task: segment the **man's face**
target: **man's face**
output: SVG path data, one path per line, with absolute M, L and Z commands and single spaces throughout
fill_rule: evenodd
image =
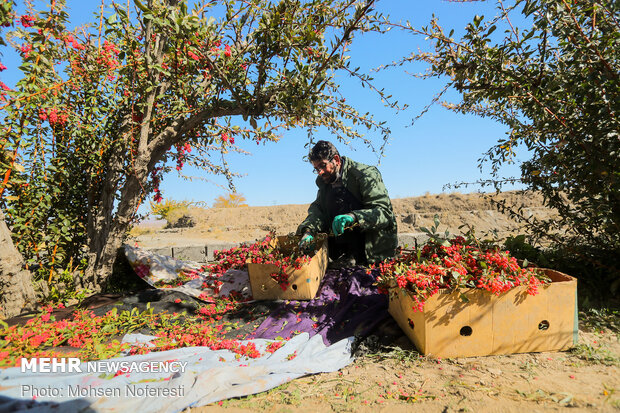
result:
M 341 158 L 336 154 L 332 160 L 325 160 L 311 161 L 315 172 L 322 178 L 325 183 L 332 183 L 336 180 L 338 172 L 339 172 L 341 163 Z

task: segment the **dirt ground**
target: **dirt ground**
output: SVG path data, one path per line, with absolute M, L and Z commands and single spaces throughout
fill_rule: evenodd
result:
M 442 359 L 419 355 L 404 336 L 382 350 L 359 357 L 350 365 L 338 372 L 307 376 L 285 384 L 270 391 L 241 398 L 227 400 L 207 406 L 186 410 L 192 413 L 223 412 L 309 412 L 407 412 L 416 410 L 426 412 L 519 412 L 523 411 L 542 412 L 612 412 L 620 410 L 620 346 L 617 314 L 604 322 L 591 315 L 585 315 L 580 328 L 578 345 L 569 351 Z
M 533 217 L 544 218 L 550 216 L 553 212 L 543 207 L 541 197 L 528 193 L 524 194 L 513 191 L 490 195 L 453 193 L 393 199 L 393 207 L 400 233 L 413 233 L 420 232 L 420 228 L 432 226 L 436 214 L 441 222 L 439 229 L 457 235 L 467 230 L 469 225 L 474 228 L 478 237 L 495 236 L 500 239 L 521 233 L 521 226 L 504 215 L 498 212 L 491 200 L 507 203 L 521 209 L 522 214 L 527 218 Z M 264 237 L 268 232 L 273 230 L 279 235 L 287 234 L 295 231 L 297 226 L 306 217 L 308 205 L 288 205 L 230 208 L 190 208 L 187 212 L 194 222 L 194 226 L 187 228 L 164 228 L 166 221 L 151 220 L 143 222 L 132 230 L 130 242 L 137 242 L 139 246 L 152 247 L 202 245 L 210 241 L 240 242 L 251 241 Z
M 449 359 L 441 360 L 419 356 L 407 343 L 387 354 L 361 357 L 340 372 L 314 375 L 295 380 L 268 392 L 189 410 L 193 413 L 202 413 L 218 411 L 235 412 L 265 411 L 270 412 L 346 411 L 359 412 L 407 412 L 416 410 L 427 412 L 537 412 L 574 411 L 611 412 L 620 410 L 618 358 L 618 337 L 609 331 L 599 332 L 580 332 L 579 348 L 569 352 L 555 352 Z M 586 357 L 603 357 L 588 361 Z
M 605 412 L 620 411 L 620 337 L 618 312 L 588 311 L 580 314 L 579 343 L 570 351 L 465 358 L 439 359 L 419 355 L 405 336 L 379 351 L 358 357 L 353 364 L 338 372 L 308 376 L 285 384 L 271 391 L 189 410 L 193 413 L 218 411 L 235 412 L 299 412 L 303 411 L 408 412 L 416 409 L 426 412 L 455 412 L 570 411 Z M 268 207 L 251 207 L 224 209 L 192 209 L 191 214 L 196 226 L 186 229 L 162 229 L 163 223 L 144 223 L 133 230 L 134 241 L 144 247 L 202 244 L 207 240 L 238 242 L 260 238 L 272 229 L 281 235 L 292 231 L 305 216 L 307 205 L 284 205 Z M 392 200 L 400 232 L 419 232 L 421 226 L 431 226 L 434 214 L 438 214 L 442 223 L 440 230 L 449 229 L 451 233 L 458 234 L 460 225 L 467 224 L 475 228 L 476 234 L 484 236 L 493 232 L 500 238 L 521 232 L 520 226 L 499 213 L 487 199 L 478 194 L 443 194 Z M 526 216 L 546 217 L 553 213 L 543 208 L 539 197 L 509 192 L 497 196 L 521 207 Z
M 419 355 L 405 337 L 383 351 L 358 357 L 355 362 L 338 372 L 313 375 L 294 380 L 270 391 L 241 398 L 227 400 L 207 406 L 186 410 L 192 413 L 223 412 L 331 412 L 408 412 L 416 410 L 426 412 L 563 412 L 612 412 L 620 410 L 620 344 L 616 321 L 615 328 L 597 327 L 592 323 L 580 328 L 578 346 L 566 352 L 551 352 L 463 358 L 439 359 Z

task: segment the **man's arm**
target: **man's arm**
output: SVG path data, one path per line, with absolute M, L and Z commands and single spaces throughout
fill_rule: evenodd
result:
M 359 182 L 359 188 L 362 204 L 362 208 L 351 212 L 356 218 L 361 230 L 385 228 L 392 226 L 395 222 L 395 219 L 387 190 L 384 184 L 380 173 L 376 167 L 369 167 L 364 170 Z

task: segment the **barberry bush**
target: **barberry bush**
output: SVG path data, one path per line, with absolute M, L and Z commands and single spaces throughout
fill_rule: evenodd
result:
M 499 208 L 526 222 L 535 242 L 561 250 L 565 269 L 582 278 L 593 288 L 617 294 L 620 290 L 620 122 L 618 115 L 620 101 L 620 49 L 617 42 L 620 35 L 619 2 L 609 0 L 581 1 L 561 0 L 499 0 L 497 4 L 497 15 L 492 17 L 477 16 L 466 28 L 463 37 L 455 38 L 454 31 L 446 32 L 438 20 L 419 30 L 410 26 L 402 27 L 413 34 L 425 36 L 434 44 L 433 52 L 413 54 L 404 61 L 423 61 L 429 64 L 428 77 L 447 77 L 448 86 L 458 90 L 462 100 L 444 105 L 451 110 L 492 118 L 505 125 L 508 131 L 481 159 L 481 167 L 490 162 L 494 178 L 486 183 L 502 188 L 504 183 L 517 181 L 542 194 L 546 205 L 558 211 L 559 218 L 537 219 L 509 205 L 501 204 Z M 526 147 L 528 159 L 521 164 L 521 176 L 514 179 L 500 175 L 500 165 L 517 161 L 516 147 Z
M 252 140 L 258 144 L 279 139 L 277 131 L 292 127 L 319 128 L 347 140 L 361 138 L 362 129 L 376 130 L 386 138 L 389 131 L 370 117 L 358 113 L 343 97 L 334 77 L 340 72 L 359 77 L 367 84 L 368 79 L 349 66 L 348 46 L 357 31 L 378 30 L 378 16 L 371 11 L 372 1 L 317 0 L 313 1 L 225 0 L 196 2 L 191 10 L 185 0 L 155 0 L 126 2 L 104 1 L 90 25 L 70 31 L 64 0 L 53 0 L 44 8 L 35 10 L 27 0 L 25 14 L 8 8 L 6 40 L 21 54 L 23 77 L 12 90 L 4 85 L 0 95 L 2 137 L 0 141 L 0 206 L 6 213 L 17 246 L 29 263 L 38 265 L 53 278 L 54 268 L 66 268 L 72 263 L 87 262 L 81 285 L 96 291 L 104 286 L 115 257 L 141 203 L 149 197 L 157 203 L 163 199 L 159 186 L 166 172 L 191 164 L 232 179 L 224 158 L 242 140 Z

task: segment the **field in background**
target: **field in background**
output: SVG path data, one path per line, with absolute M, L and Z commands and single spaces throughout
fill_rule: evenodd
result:
M 164 229 L 165 221 L 146 221 L 132 229 L 130 242 L 135 242 L 144 247 L 152 247 L 196 245 L 213 240 L 233 242 L 253 241 L 262 237 L 272 230 L 279 234 L 286 234 L 295 231 L 298 224 L 305 218 L 308 204 L 295 204 L 254 207 L 210 208 L 188 207 L 188 213 L 193 223 L 193 227 Z M 458 228 L 464 225 L 468 225 L 474 228 L 478 236 L 486 236 L 494 232 L 501 239 L 511 235 L 522 233 L 522 226 L 497 211 L 489 198 L 499 201 L 505 200 L 509 204 L 524 208 L 525 214 L 540 217 L 549 217 L 553 212 L 543 207 L 542 198 L 536 194 L 517 192 L 505 192 L 498 194 L 485 195 L 477 193 L 466 194 L 454 193 L 392 199 L 400 233 L 411 233 L 420 232 L 420 227 L 430 227 L 433 223 L 433 218 L 437 214 L 441 222 L 440 231 L 447 229 L 453 234 L 459 234 L 468 228 Z

